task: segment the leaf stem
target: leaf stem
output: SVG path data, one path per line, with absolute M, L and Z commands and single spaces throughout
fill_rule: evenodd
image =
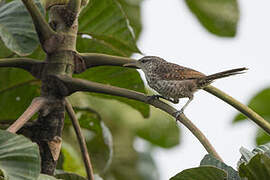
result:
M 25 70 L 32 74 L 34 76 L 38 78 L 40 74 L 40 70 L 41 70 L 43 66 L 43 62 L 35 59 L 27 58 L 3 58 L 5 59 L 0 59 L 0 68 L 3 67 L 9 67 L 20 68 Z
M 147 95 L 134 91 L 122 88 L 102 84 L 79 79 L 71 78 L 67 76 L 62 75 L 60 76 L 54 76 L 54 79 L 59 81 L 64 85 L 60 87 L 65 87 L 64 94 L 62 95 L 69 95 L 77 91 L 83 91 L 90 92 L 101 93 L 118 96 L 127 98 L 140 101 L 151 105 L 162 110 L 162 111 L 166 112 L 172 116 L 174 116 L 174 114 L 177 110 L 164 102 L 157 99 L 153 99 L 149 101 L 149 99 Z M 212 155 L 218 159 L 222 161 L 222 160 L 208 140 L 200 130 L 182 113 L 177 120 L 179 120 L 183 125 L 187 127 L 200 142 L 204 147 L 208 153 Z
M 212 94 L 225 102 L 229 104 L 238 110 L 254 122 L 263 129 L 269 134 L 270 134 L 270 123 L 268 122 L 255 112 L 251 109 L 245 105 L 235 99 L 222 91 L 218 89 L 213 86 L 210 85 L 206 87 L 205 86 L 204 90 Z
M 36 5 L 33 1 L 34 0 L 22 0 L 22 1 L 27 9 L 31 16 L 37 32 L 38 34 L 39 39 L 41 43 L 42 45 L 46 39 L 47 40 L 51 37 L 57 33 L 49 26 L 49 25 L 46 20 L 41 13 Z
M 81 130 L 80 125 L 77 118 L 76 117 L 75 113 L 72 106 L 68 100 L 66 98 L 65 100 L 66 106 L 66 110 L 72 122 L 80 147 L 83 159 L 85 165 L 85 169 L 87 173 L 88 180 L 94 180 L 93 168 L 92 167 L 91 162 L 88 151 L 87 152 L 87 147 L 84 136 L 83 135 Z
M 42 97 L 37 97 L 36 99 L 35 97 L 30 105 L 22 115 L 6 130 L 12 133 L 16 133 L 30 118 L 44 106 L 47 101 L 47 99 Z
M 115 66 L 122 66 L 127 63 L 137 62 L 136 61 L 136 60 L 131 58 L 125 57 L 115 56 L 103 54 L 95 53 L 80 53 L 79 55 L 84 61 L 87 69 L 88 68 L 98 66 L 106 65 Z

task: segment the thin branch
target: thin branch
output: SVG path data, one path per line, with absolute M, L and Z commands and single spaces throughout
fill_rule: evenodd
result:
M 235 99 L 227 94 L 218 89 L 213 86 L 210 85 L 206 87 L 203 89 L 209 93 L 210 93 L 219 98 L 225 102 L 229 104 L 238 110 L 245 115 L 259 126 L 263 129 L 269 134 L 270 134 L 270 123 L 265 120 L 259 115 L 251 109 L 245 105 Z
M 54 30 L 50 27 L 45 18 L 41 13 L 36 5 L 33 1 L 34 0 L 22 0 L 25 6 L 28 10 L 32 18 L 33 22 L 35 26 L 35 28 L 38 34 L 41 44 L 43 44 L 43 42 L 51 37 L 56 34 Z
M 65 100 L 66 106 L 66 110 L 72 122 L 80 147 L 83 159 L 85 165 L 85 169 L 87 173 L 88 180 L 94 180 L 93 168 L 92 167 L 91 162 L 88 151 L 87 152 L 87 147 L 84 136 L 83 135 L 77 118 L 71 104 L 70 103 L 66 98 Z
M 12 133 L 16 133 L 30 118 L 44 106 L 47 101 L 46 98 L 41 97 L 37 97 L 36 99 L 35 97 L 30 105 L 22 115 L 6 130 Z
M 41 69 L 42 69 L 44 63 L 35 59 L 27 58 L 3 58 L 5 59 L 0 59 L 0 68 L 3 67 L 9 67 L 20 68 L 25 70 L 29 72 L 34 76 L 38 78 L 39 78 Z
M 115 56 L 103 54 L 93 53 L 79 53 L 80 57 L 84 60 L 86 67 L 87 68 L 98 66 L 106 65 L 117 66 L 122 66 L 127 63 L 137 62 L 136 61 L 136 60 L 131 58 L 125 57 Z
M 67 76 L 53 76 L 54 80 L 60 81 L 58 82 L 63 84 L 60 86 L 63 90 L 63 87 L 65 87 L 64 91 L 58 92 L 66 96 L 72 94 L 73 92 L 80 91 L 92 92 L 99 93 L 103 93 L 118 96 L 127 98 L 140 101 L 149 104 L 166 112 L 172 116 L 174 116 L 174 114 L 177 110 L 169 105 L 157 99 L 153 99 L 149 101 L 149 99 L 147 95 L 134 91 L 108 85 L 77 79 L 71 78 Z M 215 150 L 214 148 L 200 130 L 182 113 L 177 120 L 178 120 L 186 126 L 201 143 L 209 154 L 211 154 L 218 159 L 222 161 L 222 160 Z

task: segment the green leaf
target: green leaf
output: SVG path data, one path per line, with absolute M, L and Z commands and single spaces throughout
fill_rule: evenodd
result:
M 200 166 L 213 166 L 220 169 L 224 170 L 228 175 L 228 179 L 226 180 L 240 180 L 240 178 L 237 171 L 235 170 L 231 167 L 220 161 L 211 155 L 209 154 L 205 155 L 205 156 L 200 163 Z
M 108 84 L 119 87 L 134 90 L 140 92 L 145 93 L 144 83 L 143 82 L 140 77 L 139 73 L 135 70 L 126 68 L 118 67 L 96 67 L 94 68 L 89 69 L 91 70 L 86 71 L 81 74 L 74 76 L 84 79 L 101 83 L 106 84 Z M 132 100 L 125 98 L 113 96 L 98 94 L 91 93 L 91 95 L 93 95 L 104 98 L 115 99 L 125 103 L 129 105 L 140 112 L 144 117 L 148 117 L 149 115 L 149 105 L 146 104 L 138 101 Z
M 240 177 L 245 179 L 246 180 L 269 180 L 270 178 L 270 158 L 267 156 L 263 154 L 260 153 L 256 155 L 246 164 L 247 163 L 242 163 L 239 168 L 239 173 Z
M 55 177 L 44 174 L 40 174 L 37 180 L 57 180 Z
M 39 43 L 37 35 L 33 25 L 32 20 L 28 12 L 21 1 L 22 0 L 15 0 L 11 2 L 4 5 L 0 7 L 0 36 L 4 42 L 7 47 L 12 51 L 16 53 L 21 56 L 25 56 L 31 54 L 35 49 Z M 44 11 L 41 5 L 38 0 L 36 0 L 36 3 L 39 8 L 44 15 Z
M 64 173 L 59 173 L 54 176 L 58 178 L 60 179 L 67 180 L 85 180 L 87 179 L 83 177 L 74 173 L 62 172 Z
M 234 37 L 236 33 L 237 29 L 237 25 L 239 18 L 239 10 L 237 0 L 186 0 L 185 2 L 194 15 L 198 18 L 199 22 L 210 32 L 216 35 L 224 37 Z
M 126 14 L 131 26 L 133 28 L 136 40 L 137 40 L 142 29 L 141 14 L 141 10 L 140 5 L 141 7 L 142 0 L 118 0 L 118 1 L 121 5 L 125 13 Z
M 93 0 L 89 2 L 88 6 L 84 8 L 80 15 L 79 20 L 79 32 L 90 36 L 92 37 L 88 40 L 96 42 L 100 44 L 104 44 L 111 49 L 120 52 L 124 56 L 130 56 L 134 52 L 139 52 L 135 42 L 134 36 L 132 33 L 131 27 L 128 22 L 128 20 L 123 11 L 120 4 L 115 0 L 102 0 L 104 1 L 97 0 Z
M 270 117 L 270 88 L 266 88 L 257 93 L 256 95 L 252 97 L 248 104 L 248 106 L 260 115 L 264 117 L 265 119 L 269 119 Z M 247 118 L 241 114 L 239 114 L 234 118 L 233 122 L 239 122 Z
M 103 122 L 90 112 L 86 109 L 77 111 L 77 116 L 81 127 L 82 127 L 88 130 L 83 131 L 85 136 L 89 154 L 91 157 L 92 164 L 95 170 L 99 172 L 103 172 L 107 170 L 110 165 L 112 160 L 113 150 L 112 138 L 111 134 L 109 130 Z M 85 174 L 77 171 L 75 167 L 81 167 L 82 163 L 81 158 L 78 159 L 77 154 L 80 154 L 79 147 L 69 147 L 77 141 L 74 133 L 67 133 L 74 136 L 68 138 L 66 134 L 64 137 L 65 143 L 66 144 L 62 146 L 65 147 L 64 151 L 64 159 L 69 158 L 68 162 L 64 160 L 63 169 L 66 170 L 79 173 L 83 175 Z M 78 162 L 76 166 L 73 162 L 74 168 L 68 163 L 74 158 L 76 158 Z M 81 170 L 81 168 L 78 169 Z
M 26 138 L 20 135 L 16 135 L 12 133 L 6 131 L 0 130 L 0 168 L 2 172 L 0 174 L 4 175 L 4 179 L 17 180 L 33 180 L 38 178 L 40 171 L 40 162 L 39 149 L 37 145 Z
M 5 58 L 13 54 L 10 50 L 6 47 L 0 37 L 0 58 Z
M 270 142 L 270 137 L 268 133 L 267 133 L 263 130 L 259 128 L 257 129 L 256 140 L 256 144 L 258 145 L 262 145 L 267 143 Z
M 93 165 L 94 163 L 94 167 L 99 173 L 103 173 L 107 171 L 111 164 L 113 155 L 113 142 L 111 133 L 107 126 L 106 126 L 101 120 L 98 125 L 99 126 L 95 125 L 99 128 L 95 128 L 95 136 L 87 139 L 87 146 L 90 156 L 91 154 Z
M 35 51 L 33 53 L 26 57 L 32 58 L 38 60 L 45 60 L 46 56 L 45 52 L 43 51 L 40 45 L 35 49 Z
M 83 160 L 82 161 L 81 155 L 77 142 L 74 140 L 75 138 L 70 137 L 64 134 L 66 133 L 64 131 L 63 137 L 63 141 L 61 151 L 64 160 L 62 166 L 63 170 L 76 173 L 83 176 L 86 176 L 86 172 L 85 172 Z
M 223 180 L 227 179 L 227 175 L 226 172 L 220 169 L 214 167 L 208 166 L 210 167 L 205 166 L 194 168 L 183 170 L 183 171 L 179 173 L 175 176 L 169 179 L 172 180 Z
M 159 146 L 165 148 L 170 148 L 175 146 L 179 144 L 179 135 L 180 133 L 174 118 L 162 111 L 152 107 L 151 110 L 151 115 L 149 119 L 145 119 L 143 124 L 139 126 L 135 127 L 136 131 L 136 134 L 140 137 L 150 142 L 154 145 Z
M 9 68 L 1 68 L 0 71 L 0 121 L 3 120 L 7 121 L 12 121 L 18 118 L 25 110 L 30 104 L 34 97 L 40 96 L 39 95 L 39 81 L 34 79 L 33 78 L 28 72 L 19 69 Z

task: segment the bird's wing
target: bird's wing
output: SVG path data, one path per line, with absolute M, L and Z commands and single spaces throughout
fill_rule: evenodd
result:
M 176 64 L 171 63 L 167 63 L 163 65 L 165 66 L 159 66 L 160 78 L 166 80 L 183 80 L 192 79 L 196 79 L 201 78 L 206 76 L 204 74 L 189 68 L 184 67 Z

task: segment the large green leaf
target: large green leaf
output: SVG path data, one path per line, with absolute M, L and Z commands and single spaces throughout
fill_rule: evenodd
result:
M 200 166 L 213 166 L 220 169 L 224 170 L 228 175 L 228 179 L 226 180 L 240 180 L 240 178 L 237 171 L 235 170 L 231 167 L 220 161 L 211 155 L 209 154 L 205 155 L 205 156 L 200 163 Z
M 86 139 L 87 143 L 87 147 L 90 154 L 92 158 L 92 161 L 94 165 L 94 167 L 99 173 L 103 173 L 108 170 L 110 166 L 112 161 L 113 151 L 113 142 L 111 133 L 107 126 L 101 121 L 100 120 L 92 121 L 89 124 L 89 129 L 95 134 L 93 134 Z M 87 121 L 82 118 L 86 119 L 88 115 L 84 115 L 86 116 L 80 118 L 80 121 Z
M 21 135 L 17 135 L 10 133 L 6 131 L 0 130 L 0 167 L 1 173 L 5 179 L 16 180 L 35 180 L 38 178 L 40 171 L 40 162 L 39 149 L 37 145 Z M 0 179 L 2 179 L 1 176 L 0 174 Z
M 180 134 L 179 130 L 180 131 L 174 118 L 162 111 L 153 107 L 151 109 L 151 116 L 147 119 L 143 120 L 145 122 L 140 125 L 134 127 L 138 136 L 150 142 L 154 145 L 159 146 L 165 148 L 170 148 L 175 146 L 179 144 L 180 138 L 179 134 Z
M 40 96 L 39 95 L 39 81 L 33 79 L 33 77 L 27 72 L 19 69 L 9 68 L 1 68 L 0 71 L 0 121 L 3 120 L 8 121 L 17 119 L 25 110 L 30 104 L 34 97 Z
M 95 114 L 91 113 L 91 109 L 87 108 L 83 110 L 77 110 L 77 114 L 79 122 L 81 127 L 87 129 L 83 131 L 85 136 L 89 154 L 91 158 L 92 164 L 95 170 L 99 172 L 102 172 L 107 170 L 111 163 L 113 150 L 112 139 L 109 129 L 106 126 L 101 120 L 97 118 Z M 64 142 L 62 153 L 63 151 L 64 158 L 63 169 L 69 171 L 76 172 L 82 175 L 85 175 L 84 171 L 82 167 L 82 161 L 80 155 L 79 146 L 72 146 L 77 140 L 75 137 L 74 133 L 64 133 Z M 70 164 L 73 158 L 76 163 Z M 70 123 L 64 123 L 67 125 Z
M 104 44 L 111 49 L 114 50 L 114 49 L 121 53 L 121 55 L 128 56 L 134 52 L 139 52 L 135 42 L 134 36 L 132 33 L 131 27 L 128 22 L 128 20 L 118 1 L 114 0 L 102 0 L 104 1 L 97 0 L 93 0 L 89 2 L 88 6 L 84 8 L 80 15 L 79 20 L 79 33 L 87 34 L 92 37 L 88 40 L 98 44 Z
M 126 14 L 131 26 L 133 28 L 136 40 L 137 40 L 142 29 L 141 14 L 141 8 L 140 8 L 142 0 L 118 0 L 118 1 L 121 5 L 125 13 Z
M 269 156 L 260 153 L 256 155 L 246 164 L 247 163 L 242 163 L 239 168 L 239 173 L 240 177 L 246 180 L 269 180 L 270 178 L 270 160 Z
M 90 2 L 88 6 L 82 11 L 80 18 L 80 31 L 91 35 L 91 38 L 84 38 L 78 37 L 77 46 L 77 50 L 80 52 L 89 52 L 102 53 L 121 56 L 129 56 L 133 52 L 137 51 L 136 45 L 128 24 L 127 19 L 122 10 L 121 7 L 116 0 L 109 0 L 99 1 L 95 0 Z M 78 77 L 89 80 L 121 87 L 145 93 L 144 85 L 137 71 L 131 69 L 115 67 L 97 67 L 87 71 L 77 76 Z M 123 98 L 105 95 L 98 95 L 101 97 L 117 99 L 130 105 L 141 112 L 144 117 L 149 116 L 149 105 L 132 100 L 130 100 Z M 124 42 L 122 46 L 119 41 Z
M 136 70 L 126 68 L 118 67 L 95 67 L 81 74 L 74 76 L 81 78 L 105 84 L 107 84 L 133 90 L 145 93 L 145 90 L 143 81 L 141 80 L 140 76 Z M 128 100 L 130 99 L 119 97 L 106 95 L 96 94 L 94 94 L 100 97 L 114 99 L 116 99 L 129 105 L 140 112 L 144 117 L 148 117 L 149 115 L 149 105 L 148 105 L 144 103 L 133 100 Z
M 202 166 L 204 167 L 200 167 L 183 170 L 183 171 L 179 173 L 175 176 L 169 179 L 172 180 L 223 180 L 227 179 L 227 175 L 226 172 L 220 169 L 214 167 L 208 166 Z
M 34 51 L 38 44 L 39 43 L 37 35 L 33 25 L 32 20 L 28 12 L 21 1 L 22 0 L 15 0 L 13 1 L 8 3 L 0 7 L 0 36 L 4 42 L 7 47 L 12 51 L 16 53 L 21 56 L 25 56 L 30 54 Z M 43 14 L 44 14 L 44 11 L 41 5 L 38 0 L 36 0 L 36 3 Z
M 239 10 L 237 0 L 187 0 L 185 1 L 189 8 L 195 15 L 203 26 L 210 32 L 214 34 L 219 36 L 230 37 L 234 37 L 236 33 L 237 29 L 237 25 L 239 17 Z
M 252 97 L 248 104 L 248 106 L 260 115 L 267 119 L 269 119 L 270 117 L 270 88 L 266 88 L 257 93 L 256 95 Z M 234 118 L 233 122 L 239 122 L 247 118 L 241 114 L 239 114 Z
M 82 160 L 80 151 L 78 147 L 78 143 L 76 142 L 74 137 L 67 136 L 65 130 L 63 136 L 63 141 L 62 145 L 61 152 L 63 158 L 62 169 L 65 171 L 73 172 L 82 176 L 86 176 L 86 172 L 85 172 L 83 160 Z M 73 132 L 72 134 L 74 134 Z

